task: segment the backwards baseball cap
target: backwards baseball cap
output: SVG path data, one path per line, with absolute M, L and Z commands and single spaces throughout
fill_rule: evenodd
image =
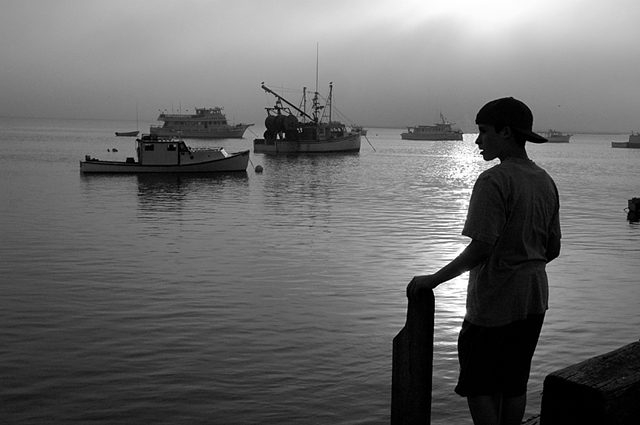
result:
M 525 139 L 534 143 L 544 143 L 549 140 L 532 131 L 533 125 L 533 116 L 531 110 L 523 102 L 512 97 L 507 97 L 494 100 L 489 102 L 481 108 L 476 117 L 476 124 L 483 124 L 501 127 L 507 126 L 525 136 Z

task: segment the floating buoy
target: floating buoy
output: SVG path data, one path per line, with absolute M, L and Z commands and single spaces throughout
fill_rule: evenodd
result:
M 257 173 L 261 173 L 263 171 L 263 167 L 261 165 L 257 165 L 255 168 L 255 172 Z

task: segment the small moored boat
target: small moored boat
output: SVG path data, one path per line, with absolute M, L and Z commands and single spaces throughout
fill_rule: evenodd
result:
M 137 160 L 132 157 L 127 158 L 126 161 L 112 161 L 95 159 L 87 155 L 84 161 L 80 161 L 80 172 L 85 173 L 201 173 L 224 172 L 246 172 L 250 151 L 248 150 L 232 153 L 228 153 L 222 148 L 193 148 L 186 145 L 182 140 L 172 139 L 162 139 L 155 135 L 144 134 L 136 142 Z
M 332 121 L 332 84 L 330 84 L 329 93 L 325 106 L 320 105 L 318 91 L 314 93 L 310 115 L 304 110 L 297 107 L 287 100 L 262 84 L 262 89 L 276 97 L 275 106 L 266 108 L 267 116 L 265 123 L 266 130 L 263 139 L 254 139 L 254 153 L 323 153 L 346 152 L 360 152 L 362 130 L 358 128 L 347 129 L 346 125 L 339 121 Z M 301 105 L 306 105 L 306 88 L 304 88 Z
M 136 131 L 120 132 L 115 132 L 116 137 L 117 136 L 124 137 L 137 137 L 139 133 L 137 129 Z M 136 101 L 136 128 L 138 129 L 138 106 Z
M 442 114 L 440 113 L 441 122 L 431 125 L 420 125 L 411 127 L 407 127 L 407 132 L 401 133 L 401 138 L 409 140 L 429 140 L 433 141 L 454 140 L 463 140 L 463 132 L 458 129 L 453 129 L 453 123 L 448 122 Z
M 612 147 L 615 148 L 633 148 L 640 149 L 640 133 L 634 133 L 632 130 L 631 136 L 630 134 L 627 142 L 611 142 Z
M 138 136 L 139 132 L 140 131 L 131 131 L 129 132 L 115 132 L 116 137 L 117 136 L 126 137 L 134 137 Z

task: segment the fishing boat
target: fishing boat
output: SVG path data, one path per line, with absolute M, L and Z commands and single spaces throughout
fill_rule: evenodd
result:
M 635 148 L 640 149 L 640 133 L 636 133 L 632 132 L 627 142 L 611 142 L 612 147 L 615 148 Z
M 139 132 L 140 131 L 132 131 L 128 132 L 115 132 L 116 136 L 127 137 L 134 137 L 138 136 Z
M 243 138 L 246 129 L 253 125 L 244 123 L 232 125 L 228 123 L 226 116 L 223 112 L 223 108 L 219 107 L 211 108 L 195 108 L 196 114 L 169 114 L 162 111 L 156 120 L 164 122 L 162 125 L 154 125 L 150 126 L 150 133 L 163 137 L 175 137 L 179 136 L 187 138 L 211 138 L 215 139 L 230 138 Z
M 454 124 L 446 120 L 444 116 L 440 113 L 441 122 L 431 125 L 420 125 L 411 127 L 407 127 L 407 132 L 401 133 L 401 138 L 408 140 L 430 140 L 434 141 L 449 140 L 463 140 L 463 132 L 458 129 L 453 129 L 452 125 Z
M 209 148 L 193 148 L 186 145 L 182 140 L 161 138 L 154 134 L 144 134 L 136 142 L 137 160 L 130 156 L 124 161 L 99 160 L 86 155 L 84 161 L 80 161 L 80 172 L 85 173 L 201 173 L 224 172 L 246 172 L 250 151 L 248 150 L 232 153 L 228 153 L 221 147 Z
M 306 88 L 303 89 L 301 109 L 267 87 L 263 83 L 261 88 L 276 98 L 275 107 L 266 107 L 267 115 L 265 122 L 266 131 L 263 138 L 254 139 L 254 152 L 270 154 L 279 153 L 319 153 L 342 152 L 359 152 L 362 132 L 357 127 L 348 129 L 346 125 L 340 121 L 333 121 L 332 93 L 333 87 L 331 82 L 329 86 L 329 95 L 324 106 L 320 105 L 319 95 L 316 89 L 314 93 L 310 114 L 306 112 Z
M 539 134 L 548 140 L 549 143 L 569 143 L 571 138 L 573 134 L 567 134 L 551 129 L 550 129 L 545 132 Z

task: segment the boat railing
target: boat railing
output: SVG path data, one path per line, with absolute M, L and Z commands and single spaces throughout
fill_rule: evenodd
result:
M 204 151 L 219 150 L 223 150 L 223 148 L 221 147 L 189 147 L 189 150 L 194 152 L 199 151 Z

